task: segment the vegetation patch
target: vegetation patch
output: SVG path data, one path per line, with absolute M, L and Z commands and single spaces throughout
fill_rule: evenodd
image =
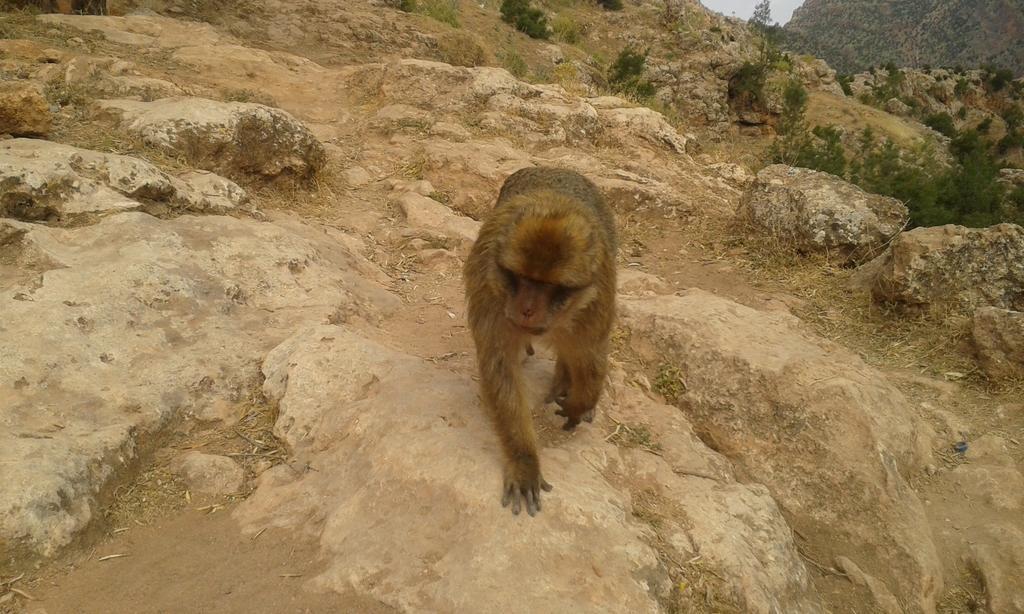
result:
M 655 86 L 643 78 L 647 55 L 647 51 L 641 52 L 628 47 L 621 51 L 616 60 L 609 69 L 608 78 L 608 84 L 613 90 L 638 100 L 644 100 L 653 97 L 655 90 Z
M 546 16 L 543 11 L 532 6 L 529 0 L 503 0 L 500 9 L 502 20 L 512 25 L 518 30 L 532 38 L 541 39 L 547 39 L 550 34 Z

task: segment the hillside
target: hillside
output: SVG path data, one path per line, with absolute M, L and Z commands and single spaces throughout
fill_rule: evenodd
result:
M 852 73 L 891 61 L 900 66 L 920 67 L 924 66 L 973 67 L 990 64 L 1011 69 L 1018 76 L 1024 74 L 1024 0 L 807 0 L 783 28 L 789 47 L 824 59 L 841 72 Z

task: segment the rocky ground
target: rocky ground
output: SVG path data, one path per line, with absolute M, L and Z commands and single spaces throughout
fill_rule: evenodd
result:
M 1021 396 L 1024 235 L 1019 227 L 920 229 L 893 237 L 906 223 L 906 208 L 820 174 L 782 167 L 755 170 L 700 154 L 684 122 L 620 98 L 524 81 L 496 66 L 464 67 L 425 59 L 437 42 L 437 22 L 365 2 L 280 3 L 266 1 L 232 23 L 172 12 L 114 17 L 15 14 L 5 19 L 0 54 L 4 108 L 0 159 L 0 612 L 78 612 L 265 611 L 1024 612 L 1024 404 Z M 465 323 L 459 267 L 504 177 L 530 164 L 562 164 L 592 176 L 615 209 L 622 235 L 620 305 L 611 376 L 595 422 L 565 435 L 549 406 L 535 409 L 546 476 L 555 487 L 537 518 L 515 517 L 499 506 L 499 450 L 477 400 L 472 344 Z M 499 28 L 495 7 L 464 2 L 464 21 Z M 543 350 L 527 364 L 537 391 L 546 384 L 553 363 Z

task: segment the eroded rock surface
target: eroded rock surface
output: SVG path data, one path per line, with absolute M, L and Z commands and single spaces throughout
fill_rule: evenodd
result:
M 219 399 L 237 400 L 254 382 L 259 359 L 301 322 L 372 320 L 395 306 L 395 299 L 374 282 L 381 274 L 349 248 L 338 232 L 283 220 L 275 224 L 212 216 L 161 220 L 142 213 L 122 213 L 85 227 L 64 229 L 4 220 L 0 227 L 0 262 L 22 261 L 23 281 L 0 294 L 0 452 L 0 547 L 5 559 L 32 554 L 52 555 L 94 519 L 97 493 L 134 460 L 138 438 L 157 431 L 182 413 Z
M 49 104 L 38 87 L 34 84 L 26 82 L 8 81 L 0 81 L 0 134 L 8 134 L 14 136 L 41 136 L 49 133 L 52 126 L 52 117 Z
M 193 97 L 175 97 L 149 102 L 126 100 L 107 100 L 96 103 L 103 111 L 115 117 L 124 129 L 139 136 L 147 143 L 186 158 L 201 168 L 222 172 L 233 177 L 249 175 L 276 176 L 286 172 L 305 177 L 321 169 L 326 159 L 323 147 L 305 125 L 283 110 L 252 103 L 232 102 L 228 103 Z
M 974 311 L 978 307 L 990 306 L 1019 311 L 1024 310 L 1024 228 L 1013 224 L 1000 224 L 984 229 L 973 229 L 952 225 L 915 229 L 900 234 L 883 254 L 866 266 L 872 272 L 869 284 L 875 300 L 913 310 L 937 308 Z
M 80 223 L 113 213 L 144 209 L 156 213 L 209 212 L 214 213 L 229 211 L 245 201 L 245 192 L 230 181 L 214 176 L 207 178 L 207 184 L 197 187 L 171 176 L 149 163 L 134 157 L 103 153 L 35 139 L 13 139 L 0 142 L 0 216 L 35 222 L 44 222 L 60 225 Z M 220 185 L 219 194 L 208 192 L 209 181 Z
M 355 590 L 402 610 L 468 612 L 494 608 L 510 612 L 656 612 L 671 588 L 669 574 L 651 540 L 656 537 L 674 561 L 690 561 L 697 553 L 719 569 L 732 596 L 750 612 L 821 612 L 782 516 L 763 487 L 736 484 L 723 459 L 700 443 L 678 411 L 648 399 L 637 390 L 619 385 L 607 408 L 619 421 L 644 421 L 662 435 L 663 449 L 659 455 L 610 443 L 601 421 L 541 450 L 546 476 L 556 489 L 543 498 L 543 510 L 537 517 L 514 516 L 498 504 L 501 468 L 498 442 L 477 400 L 475 385 L 465 377 L 387 348 L 344 327 L 319 326 L 298 333 L 271 352 L 264 363 L 264 392 L 281 407 L 275 433 L 316 470 L 300 474 L 284 467 L 264 473 L 254 494 L 237 514 L 251 532 L 265 526 L 292 527 L 317 537 L 328 560 L 327 569 L 310 583 L 339 592 Z M 631 512 L 639 505 L 663 519 L 656 527 L 637 520 Z M 539 399 L 551 370 L 550 362 L 534 376 L 533 389 Z M 551 408 L 539 410 L 538 422 L 554 424 Z
M 1024 312 L 992 307 L 983 307 L 975 311 L 972 330 L 972 338 L 980 364 L 988 376 L 996 379 L 1007 378 L 1024 378 Z
M 635 350 L 654 364 L 679 370 L 682 387 L 677 398 L 705 442 L 734 462 L 743 474 L 767 486 L 794 527 L 806 534 L 824 536 L 811 542 L 830 560 L 844 554 L 881 581 L 914 612 L 931 612 L 942 587 L 941 568 L 920 502 L 903 476 L 919 469 L 930 457 L 929 427 L 918 420 L 901 393 L 855 356 L 804 331 L 795 317 L 781 312 L 760 312 L 696 289 L 676 296 L 621 300 L 623 320 Z
M 771 165 L 760 171 L 755 184 L 744 198 L 738 215 L 765 234 L 802 250 L 825 253 L 841 262 L 864 260 L 877 254 L 889 239 L 901 231 L 908 219 L 907 208 L 896 199 L 868 193 L 842 179 L 826 173 L 781 165 Z

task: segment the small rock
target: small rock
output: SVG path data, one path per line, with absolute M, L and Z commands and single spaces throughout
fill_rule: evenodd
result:
M 1024 531 L 1009 525 L 993 525 L 985 528 L 980 537 L 971 543 L 968 562 L 977 572 L 984 585 L 990 612 L 1002 614 L 1024 614 Z
M 995 379 L 1024 378 L 1024 312 L 990 307 L 984 307 L 975 311 L 972 330 L 973 342 L 981 367 L 989 377 Z
M 470 132 L 463 126 L 452 122 L 440 121 L 431 126 L 429 132 L 432 136 L 436 136 L 458 142 L 463 142 L 471 138 Z
M 352 187 L 362 187 L 370 184 L 373 180 L 372 175 L 363 167 L 356 166 L 347 169 L 342 173 L 342 177 L 346 184 Z
M 463 249 L 467 251 L 475 240 L 481 223 L 466 217 L 455 214 L 452 210 L 437 201 L 414 192 L 407 192 L 399 197 L 397 202 L 410 227 L 414 229 L 420 229 L 459 241 Z
M 196 451 L 190 451 L 179 457 L 172 465 L 174 469 L 183 479 L 192 492 L 212 496 L 222 496 L 239 492 L 244 484 L 244 471 L 235 461 L 230 458 L 223 456 L 207 454 Z
M 617 275 L 618 293 L 642 296 L 648 296 L 658 294 L 672 294 L 672 288 L 661 279 L 656 276 L 640 271 L 634 268 L 627 267 L 619 270 Z
M 0 134 L 9 134 L 13 136 L 42 136 L 48 134 L 52 126 L 52 116 L 48 102 L 39 88 L 31 83 L 12 81 L 0 81 Z
M 429 196 L 437 191 L 434 187 L 428 180 L 411 180 L 389 179 L 388 184 L 391 190 L 397 192 L 412 192 L 424 196 Z
M 234 208 L 246 204 L 249 200 L 248 193 L 234 182 L 209 171 L 193 170 L 182 174 L 178 177 L 208 200 L 211 206 L 225 210 Z
M 199 420 L 205 422 L 218 422 L 229 426 L 237 424 L 241 417 L 239 413 L 239 405 L 222 398 L 218 398 L 209 403 L 204 403 L 199 405 L 198 410 L 193 413 L 194 417 Z
M 443 249 L 425 249 L 418 254 L 418 258 L 421 263 L 428 268 L 436 271 L 458 269 L 461 265 L 461 261 L 456 254 L 449 250 Z
M 844 573 L 853 584 L 868 588 L 880 612 L 887 614 L 903 614 L 904 610 L 900 606 L 898 601 L 885 585 L 876 578 L 865 573 L 851 560 L 844 556 L 838 556 L 836 560 L 836 567 Z

